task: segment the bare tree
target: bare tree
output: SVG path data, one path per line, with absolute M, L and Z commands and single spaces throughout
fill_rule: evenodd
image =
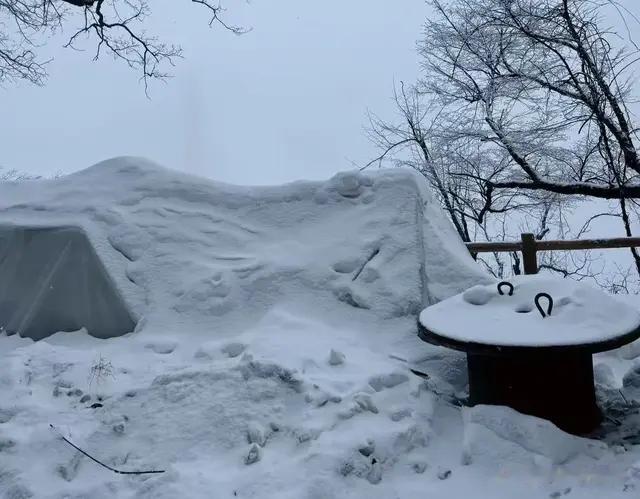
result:
M 570 207 L 569 200 L 561 199 L 559 195 L 537 192 L 521 194 L 510 191 L 495 192 L 487 189 L 481 179 L 471 175 L 456 175 L 451 173 L 461 169 L 466 172 L 478 172 L 492 164 L 497 170 L 505 157 L 493 154 L 486 154 L 471 140 L 450 142 L 441 129 L 441 123 L 447 119 L 446 110 L 434 99 L 426 101 L 415 86 L 406 86 L 402 81 L 394 93 L 398 117 L 397 121 L 386 121 L 370 113 L 369 138 L 380 148 L 380 154 L 361 168 L 365 168 L 390 162 L 397 166 L 407 166 L 419 171 L 429 182 L 435 195 L 449 217 L 462 240 L 466 242 L 481 240 L 507 240 L 519 237 L 519 232 L 534 231 L 538 240 L 546 237 L 552 230 L 557 233 L 563 220 L 562 210 Z M 489 261 L 483 255 L 473 255 L 486 269 L 497 277 L 504 277 L 510 273 L 521 274 L 521 262 L 518 253 L 505 254 L 496 252 L 489 254 Z M 558 255 L 546 254 L 541 257 L 541 263 L 544 267 L 566 275 L 573 274 L 584 268 L 584 264 L 570 270 L 561 264 Z M 522 220 L 520 224 L 512 223 L 518 219 Z
M 452 184 L 463 199 L 448 204 L 463 206 L 475 225 L 482 225 L 487 217 L 519 213 L 531 219 L 531 212 L 537 212 L 536 221 L 561 228 L 561 208 L 589 199 L 613 200 L 619 205 L 611 214 L 621 220 L 626 234 L 631 236 L 640 200 L 640 163 L 636 127 L 628 107 L 632 100 L 632 69 L 639 56 L 636 45 L 605 26 L 604 15 L 608 9 L 621 13 L 623 8 L 612 0 L 430 0 L 435 12 L 427 21 L 419 48 L 424 74 L 408 104 L 403 96 L 398 106 L 404 117 L 403 131 L 408 145 L 417 142 L 410 122 L 417 117 L 416 112 L 408 119 L 404 110 L 417 107 L 410 102 L 416 97 L 430 107 L 418 119 L 425 124 L 432 153 L 427 162 L 435 160 L 433 151 L 438 150 L 447 156 L 440 178 L 447 192 Z M 403 136 L 379 120 L 372 123 L 375 132 L 390 140 L 387 144 L 378 137 L 384 159 L 399 149 Z M 457 221 L 452 219 L 460 235 L 460 214 L 455 207 Z M 640 274 L 640 256 L 633 250 L 636 267 Z M 452 213 L 445 201 L 443 207 Z
M 66 47 L 75 48 L 81 38 L 92 38 L 96 45 L 94 58 L 98 59 L 103 52 L 107 52 L 139 72 L 146 85 L 149 79 L 168 77 L 165 67 L 173 65 L 175 59 L 181 56 L 180 46 L 164 43 L 154 36 L 146 33 L 143 27 L 151 12 L 148 0 L 0 0 L 0 82 L 11 80 L 25 80 L 38 85 L 43 84 L 47 76 L 46 67 L 49 61 L 40 58 L 38 51 L 45 39 L 58 31 L 71 30 Z M 191 4 L 197 4 L 207 12 L 210 25 L 217 24 L 235 33 L 242 33 L 244 29 L 227 23 L 223 17 L 224 9 L 219 3 L 206 0 L 191 0 Z

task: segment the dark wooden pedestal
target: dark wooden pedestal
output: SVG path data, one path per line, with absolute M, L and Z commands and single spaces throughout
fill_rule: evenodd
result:
M 615 349 L 640 338 L 640 327 L 621 335 L 593 343 L 544 346 L 498 345 L 463 341 L 430 331 L 418 321 L 418 335 L 425 342 L 465 352 L 467 356 L 469 379 L 470 405 L 484 404 L 509 406 L 520 412 L 549 420 L 565 431 L 576 434 L 586 434 L 597 428 L 602 419 L 602 414 L 596 403 L 592 359 L 593 353 Z
M 565 431 L 576 434 L 585 434 L 595 429 L 601 423 L 602 415 L 596 403 L 594 384 L 592 357 L 591 353 L 547 351 L 545 348 L 527 349 L 516 355 L 488 355 L 468 353 L 467 358 L 469 377 L 469 405 L 484 404 L 509 406 L 520 412 L 549 420 Z

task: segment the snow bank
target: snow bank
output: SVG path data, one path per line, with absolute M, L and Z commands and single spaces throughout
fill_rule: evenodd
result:
M 507 462 L 521 461 L 540 466 L 562 464 L 577 456 L 588 456 L 596 459 L 602 456 L 608 446 L 602 442 L 579 437 L 565 433 L 549 421 L 519 413 L 511 408 L 498 406 L 479 405 L 463 409 L 464 431 L 464 460 L 469 463 L 476 459 Z
M 85 230 L 136 317 L 144 319 L 141 328 L 177 329 L 186 326 L 203 330 L 221 326 L 237 328 L 252 324 L 276 303 L 292 302 L 325 315 L 345 308 L 367 311 L 381 319 L 415 316 L 426 305 L 460 291 L 472 284 L 486 281 L 423 184 L 425 180 L 410 170 L 392 170 L 365 174 L 353 172 L 339 174 L 326 182 L 299 182 L 279 187 L 236 187 L 174 172 L 138 158 L 116 158 L 60 179 L 0 185 L 0 224 L 49 226 L 76 225 Z
M 93 339 L 82 333 L 60 333 L 38 343 L 25 340 L 3 356 L 0 365 L 0 478 L 0 498 L 20 490 L 24 497 L 52 498 L 73 497 L 206 498 L 214 491 L 222 497 L 283 498 L 356 497 L 367 487 L 379 486 L 387 492 L 395 487 L 397 473 L 416 474 L 412 466 L 421 462 L 429 441 L 433 397 L 421 387 L 421 380 L 368 344 L 364 334 L 336 328 L 274 308 L 257 325 L 230 340 L 191 338 L 186 330 L 173 351 L 165 341 L 159 345 L 136 335 L 106 340 Z M 77 453 L 48 428 L 53 423 L 60 433 L 110 466 L 125 470 L 166 469 L 163 475 L 127 477 L 111 473 Z M 88 377 L 100 362 L 108 364 L 100 379 Z M 332 365 L 329 361 L 332 350 L 342 353 L 342 364 Z
M 638 448 L 627 445 L 610 445 L 606 442 L 566 434 L 549 422 L 531 416 L 520 414 L 508 407 L 480 406 L 463 409 L 464 436 L 462 446 L 462 463 L 471 481 L 480 476 L 484 477 L 484 484 L 474 485 L 473 491 L 481 490 L 476 497 L 516 497 L 529 498 L 548 497 L 552 498 L 571 497 L 595 499 L 599 497 L 616 498 L 630 497 L 636 494 L 640 483 L 637 465 Z

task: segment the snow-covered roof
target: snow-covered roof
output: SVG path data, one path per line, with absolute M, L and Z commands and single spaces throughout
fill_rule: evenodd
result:
M 508 279 L 514 288 L 512 295 L 506 285 L 501 288 L 501 295 L 496 284 L 478 285 L 425 309 L 420 315 L 420 322 L 427 330 L 455 341 L 504 346 L 552 346 L 575 345 L 606 342 L 628 333 L 640 326 L 640 313 L 637 309 L 587 284 L 569 279 L 539 275 L 524 275 Z M 545 317 L 539 311 L 534 302 L 537 293 L 548 293 L 553 299 L 553 308 L 548 316 L 548 299 L 540 297 L 539 302 Z

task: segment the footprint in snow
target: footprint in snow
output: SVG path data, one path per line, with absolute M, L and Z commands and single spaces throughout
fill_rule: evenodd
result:
M 369 379 L 369 385 L 377 392 L 387 389 L 393 388 L 409 380 L 409 378 L 407 374 L 399 372 L 393 372 L 388 374 L 374 376 Z
M 155 353 L 164 355 L 172 353 L 177 347 L 178 343 L 172 340 L 166 340 L 162 341 L 156 341 L 148 343 L 145 346 L 146 349 L 150 349 Z
M 14 411 L 7 409 L 0 409 L 0 424 L 6 423 L 8 422 L 14 417 L 15 413 Z

